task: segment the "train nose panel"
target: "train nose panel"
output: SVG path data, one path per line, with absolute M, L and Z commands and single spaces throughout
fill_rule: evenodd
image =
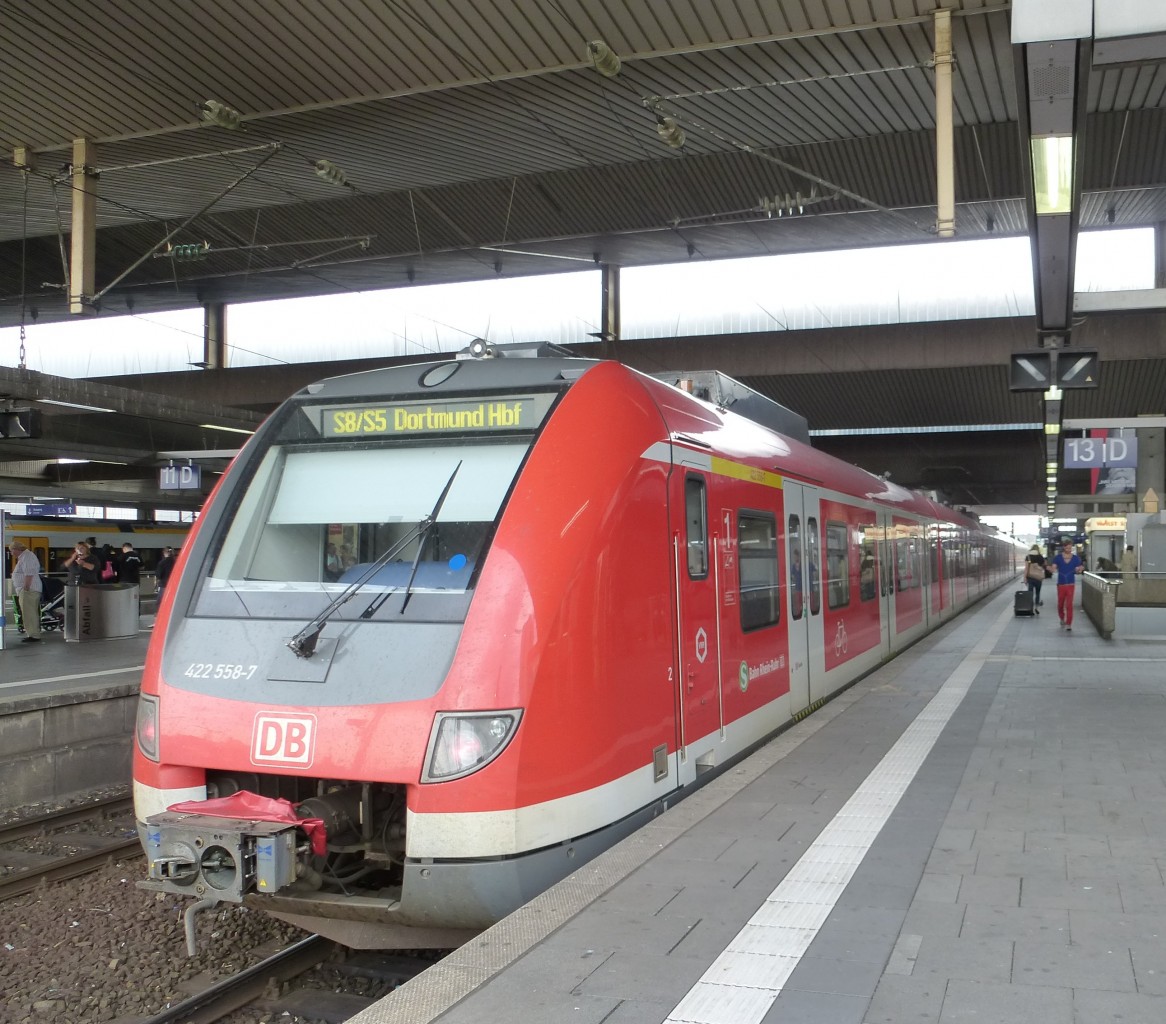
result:
M 193 895 L 240 903 L 248 892 L 273 893 L 296 881 L 297 847 L 296 826 L 285 823 L 215 817 L 207 815 L 166 812 L 147 818 L 144 828 L 149 880 L 141 883 L 143 888 L 185 895 Z

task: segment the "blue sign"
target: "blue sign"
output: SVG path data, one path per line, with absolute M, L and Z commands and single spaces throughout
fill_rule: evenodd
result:
M 177 490 L 192 489 L 197 490 L 201 488 L 201 467 L 197 465 L 185 465 L 177 466 L 171 465 L 160 469 L 159 488 L 163 490 Z
M 1065 438 L 1063 469 L 1137 468 L 1137 437 L 1082 437 L 1084 438 Z
M 54 503 L 45 503 L 27 504 L 25 513 L 30 516 L 59 516 L 76 514 L 75 504 L 71 502 L 58 502 Z

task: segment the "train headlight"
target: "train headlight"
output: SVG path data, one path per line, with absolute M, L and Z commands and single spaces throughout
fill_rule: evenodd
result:
M 135 733 L 139 749 L 146 757 L 155 762 L 159 761 L 158 736 L 158 697 L 140 693 L 137 713 Z
M 521 710 L 514 709 L 483 714 L 460 714 L 440 712 L 436 715 L 427 751 L 422 782 L 446 781 L 470 774 L 487 764 L 500 754 L 514 734 L 521 715 Z

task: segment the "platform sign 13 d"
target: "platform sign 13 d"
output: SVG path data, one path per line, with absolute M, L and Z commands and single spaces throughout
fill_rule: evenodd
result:
M 160 469 L 159 476 L 159 489 L 164 490 L 185 490 L 190 489 L 197 490 L 201 488 L 201 467 L 197 465 L 170 465 Z
M 1137 467 L 1137 437 L 1083 437 L 1081 438 L 1065 438 L 1064 445 L 1063 469 L 1093 469 L 1127 467 Z

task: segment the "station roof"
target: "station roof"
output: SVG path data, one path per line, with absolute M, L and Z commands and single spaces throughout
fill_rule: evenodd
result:
M 936 237 L 934 5 L 922 0 L 869 0 L 859 3 L 686 0 L 441 0 L 258 0 L 159 5 L 149 0 L 62 0 L 41 6 L 0 0 L 6 30 L 0 37 L 0 144 L 14 159 L 0 167 L 0 327 L 69 318 L 66 276 L 75 139 L 88 139 L 90 183 L 96 192 L 96 274 L 85 315 L 106 316 L 294 296 L 560 272 L 603 263 L 619 267 L 928 241 Z M 1027 233 L 1026 164 L 1009 3 L 951 2 L 956 231 L 960 239 Z M 1093 63 L 1084 100 L 1080 228 L 1154 225 L 1166 220 L 1166 182 L 1160 157 L 1166 111 L 1166 67 L 1145 49 L 1136 59 Z M 946 387 L 951 365 L 921 371 L 890 397 L 905 426 L 935 426 L 943 415 L 913 397 Z M 204 429 L 174 437 L 174 421 L 146 416 L 148 401 L 136 411 L 145 436 L 164 435 L 173 449 L 217 447 Z M 851 386 L 856 411 L 869 386 L 824 372 L 797 383 L 810 401 Z M 621 60 L 613 78 L 597 71 L 598 40 Z M 1043 479 L 1000 500 L 1043 504 Z M 684 129 L 684 146 L 675 149 L 662 137 L 659 121 Z M 749 383 L 779 393 L 777 365 Z M 982 393 L 987 422 L 1015 422 Z M 960 376 L 957 388 L 996 388 L 1000 381 Z M 133 451 L 145 463 L 164 448 L 143 441 Z M 1115 396 L 1108 415 L 1135 415 L 1122 401 Z M 949 499 L 977 505 L 974 494 L 947 492 Z M 120 448 L 121 430 L 97 443 Z

